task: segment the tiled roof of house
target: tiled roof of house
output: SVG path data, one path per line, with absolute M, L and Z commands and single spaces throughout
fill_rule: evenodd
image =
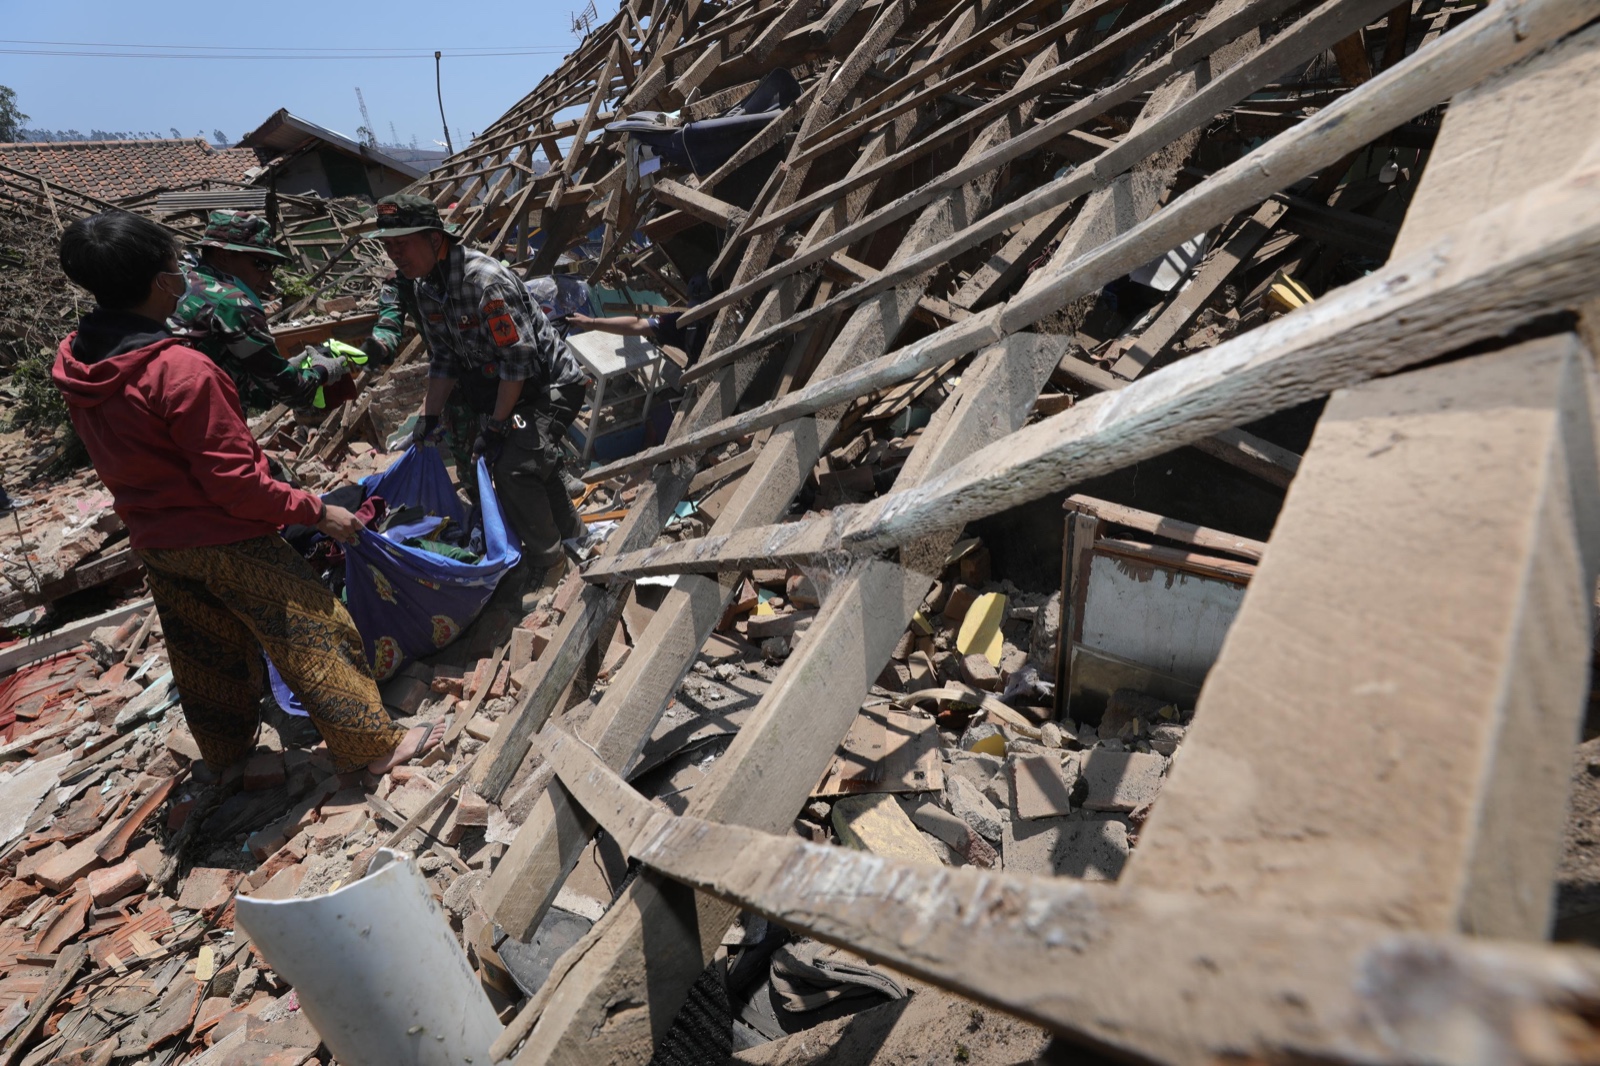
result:
M 245 172 L 260 163 L 256 150 L 248 148 L 216 148 L 201 138 L 182 139 L 0 143 L 0 164 L 37 174 L 80 192 L 111 201 L 164 188 L 177 188 L 208 179 L 243 181 Z

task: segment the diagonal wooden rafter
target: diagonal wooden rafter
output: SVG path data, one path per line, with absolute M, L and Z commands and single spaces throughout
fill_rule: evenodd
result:
M 725 568 L 763 560 L 824 556 L 833 552 L 870 552 L 967 522 L 1320 396 L 1338 387 L 1427 361 L 1467 344 L 1501 336 L 1542 315 L 1577 305 L 1593 290 L 1592 271 L 1600 267 L 1600 204 L 1590 191 L 1600 179 L 1600 167 L 1551 183 L 1468 221 L 1422 250 L 1276 321 L 1015 433 L 1001 445 L 969 457 L 928 486 L 897 492 L 857 507 L 841 508 L 827 519 L 743 531 L 735 541 L 698 540 L 599 560 L 586 575 L 594 581 L 612 576 Z
M 1489 8 L 1456 31 L 1364 85 L 1295 128 L 1271 140 L 1174 201 L 1168 208 L 1057 271 L 1037 273 L 1014 299 L 944 329 L 913 346 L 858 368 L 851 378 L 823 381 L 733 420 L 593 472 L 610 476 L 693 452 L 747 432 L 862 395 L 960 357 L 998 339 L 1009 328 L 1020 329 L 1175 246 L 1193 234 L 1216 226 L 1322 166 L 1324 162 L 1373 140 L 1417 112 L 1471 85 L 1486 72 L 1513 63 L 1583 22 L 1586 14 L 1582 3 L 1530 3 Z M 1524 18 L 1540 32 L 1523 35 Z

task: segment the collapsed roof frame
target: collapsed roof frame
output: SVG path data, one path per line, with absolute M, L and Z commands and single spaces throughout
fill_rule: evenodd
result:
M 1570 333 L 1423 370 L 1403 371 L 1591 303 L 1600 255 L 1599 155 L 1587 144 L 1531 192 L 1463 168 L 1527 101 L 1524 83 L 1595 66 L 1600 40 L 1584 0 L 1518 0 L 1492 6 L 1447 32 L 1450 10 L 1430 10 L 1423 51 L 1395 62 L 1415 5 L 1392 8 L 1383 72 L 1163 205 L 1199 128 L 1311 55 L 1347 46 L 1387 5 L 1346 0 L 1292 11 L 1281 1 L 1148 5 L 1104 40 L 1086 30 L 1116 4 L 990 5 L 843 2 L 828 8 L 744 0 L 696 26 L 698 3 L 627 4 L 552 77 L 422 186 L 475 238 L 495 246 L 538 221 L 550 234 L 535 270 L 602 218 L 612 225 L 597 271 L 607 267 L 652 196 L 628 187 L 622 155 L 590 136 L 615 95 L 630 107 L 725 104 L 774 48 L 828 65 L 772 129 L 795 134 L 786 159 L 748 212 L 716 200 L 716 179 L 657 182 L 654 199 L 722 227 L 730 285 L 698 312 L 713 319 L 699 378 L 665 445 L 594 473 L 654 472 L 472 774 L 481 794 L 498 799 L 535 743 L 555 773 L 490 880 L 484 906 L 517 938 L 533 931 L 599 824 L 649 868 L 561 964 L 497 1049 L 522 1064 L 583 1058 L 645 1062 L 738 909 L 743 907 L 1103 1047 L 1172 1062 L 1235 1054 L 1399 1061 L 1434 1052 L 1459 1026 L 1515 1052 L 1532 1033 L 1552 1034 L 1600 1001 L 1594 956 L 1462 938 L 1460 931 L 1533 941 L 1546 934 L 1569 747 L 1587 682 L 1589 618 L 1580 608 L 1598 565 L 1592 357 Z M 832 755 L 963 523 L 1335 392 L 1203 704 L 1192 744 L 1122 882 L 1106 887 L 916 867 L 779 839 Z M 1389 265 L 1293 314 L 1145 376 L 1149 358 L 1116 365 L 1131 381 L 1071 359 L 1065 339 L 1028 328 L 1193 235 L 1240 219 L 1271 227 L 1273 197 L 1448 99 L 1452 102 L 1430 170 Z M 822 565 L 834 578 L 815 625 L 680 820 L 643 806 L 620 780 L 732 596 L 740 569 L 774 560 Z M 854 399 L 965 361 L 959 390 L 935 415 L 888 496 L 808 522 L 779 522 Z M 1450 721 L 1464 737 L 1429 781 L 1394 771 L 1394 755 L 1331 743 L 1368 792 L 1351 830 L 1328 825 L 1320 783 L 1274 769 L 1272 760 L 1334 712 L 1405 751 Z M 681 575 L 576 739 L 549 724 L 589 651 L 615 623 L 634 576 Z M 756 431 L 760 451 L 707 537 L 654 547 L 707 449 Z M 1420 470 L 1448 469 L 1461 449 L 1487 457 L 1452 493 L 1430 494 L 1369 461 L 1391 449 L 1370 433 L 1401 424 L 1418 430 Z M 1075 135 L 1094 151 L 1071 172 L 997 208 L 998 166 Z M 1060 414 L 1025 426 L 1051 371 L 1068 364 L 1107 391 Z M 1386 640 L 1404 645 L 1432 684 L 1350 693 L 1352 663 L 1403 672 Z M 1378 625 L 1326 627 L 1316 616 L 1356 571 Z M 1340 524 L 1388 523 L 1406 564 L 1385 565 L 1366 541 L 1339 549 Z M 927 291 L 936 267 L 979 250 L 988 256 L 950 299 Z M 934 107 L 1003 70 L 1001 88 L 940 128 Z M 1140 116 L 1116 141 L 1081 134 L 1084 121 L 1128 105 Z M 1286 661 L 1274 646 L 1295 628 L 1325 635 L 1333 651 Z M 1484 648 L 1483 669 L 1451 683 L 1436 664 L 1461 644 Z M 901 239 L 882 270 L 846 253 L 890 225 Z M 782 368 L 778 398 L 736 416 L 738 402 L 765 368 Z M 950 141 L 931 178 L 896 196 L 899 172 Z M 809 188 L 812 170 L 843 147 L 855 153 L 847 176 Z M 1427 840 L 1389 874 L 1354 839 L 1401 850 Z M 1453 1015 L 1449 1008 L 1516 987 L 1512 1008 Z M 1240 775 L 1275 786 L 1286 815 L 1230 784 Z M 914 344 L 895 344 L 918 311 L 948 323 Z M 1321 834 L 1351 849 L 1349 865 L 1295 842 Z M 1594 114 L 1594 81 L 1572 75 L 1561 88 Z M 1052 240 L 1060 243 L 1015 296 L 1000 299 Z M 1479 600 L 1440 596 L 1468 568 Z M 1098 85 L 1076 78 L 1116 61 L 1132 69 Z M 1492 516 L 1461 537 L 1463 499 Z M 1432 1005 L 1402 996 L 1408 982 L 1442 994 Z M 799 244 L 780 256 L 782 230 L 799 225 Z M 1446 812 L 1421 827 L 1407 807 Z M 584 117 L 556 124 L 555 113 L 579 103 Z M 1044 116 L 1048 92 L 1074 97 Z

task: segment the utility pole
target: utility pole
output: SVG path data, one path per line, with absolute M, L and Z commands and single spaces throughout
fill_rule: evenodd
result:
M 447 122 L 445 116 L 442 100 L 442 89 L 440 71 L 441 51 L 436 50 L 434 54 L 436 63 L 436 90 L 447 151 L 448 155 L 453 155 L 454 151 Z

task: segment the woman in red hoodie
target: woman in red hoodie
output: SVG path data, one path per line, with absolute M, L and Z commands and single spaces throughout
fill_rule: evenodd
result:
M 52 376 L 69 404 L 71 418 L 146 568 L 186 719 L 208 767 L 215 770 L 240 762 L 254 747 L 264 683 L 263 648 L 308 712 L 341 772 L 366 768 L 379 775 L 438 743 L 444 724 L 405 731 L 389 719 L 365 659 L 361 639 L 345 609 L 278 533 L 287 524 L 312 525 L 341 542 L 353 542 L 363 527 L 354 514 L 270 477 L 265 456 L 248 430 L 233 381 L 206 356 L 167 334 L 162 326 L 186 288 L 169 233 L 148 219 L 126 212 L 107 212 L 74 222 L 61 237 L 60 261 L 66 275 L 95 296 L 97 306 L 60 345 Z

